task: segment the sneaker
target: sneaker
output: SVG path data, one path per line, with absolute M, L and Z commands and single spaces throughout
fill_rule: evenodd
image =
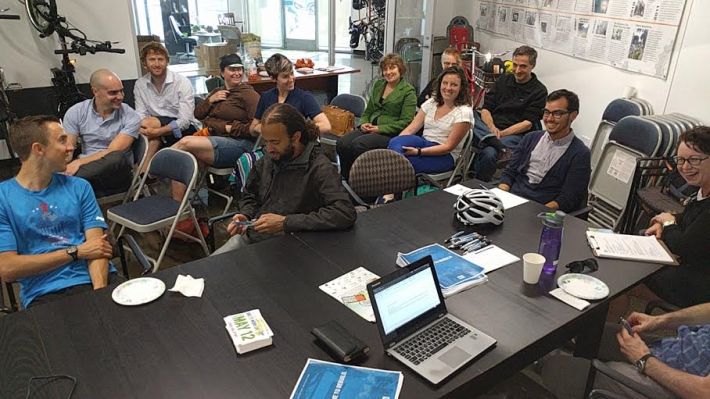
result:
M 504 150 L 499 152 L 497 160 L 497 167 L 501 168 L 507 165 L 509 162 L 512 156 L 512 151 L 508 149 L 504 149 Z

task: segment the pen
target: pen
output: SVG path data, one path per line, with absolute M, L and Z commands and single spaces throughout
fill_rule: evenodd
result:
M 484 252 L 489 249 L 493 248 L 493 245 L 489 245 L 485 247 L 474 252 L 476 254 L 478 254 Z
M 483 190 L 488 190 L 490 189 L 486 186 L 482 184 L 479 184 L 480 188 L 485 189 Z

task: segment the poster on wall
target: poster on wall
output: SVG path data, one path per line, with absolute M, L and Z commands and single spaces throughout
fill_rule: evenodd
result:
M 510 39 L 582 59 L 603 63 L 626 70 L 666 79 L 673 49 L 686 0 L 480 0 L 476 24 L 477 28 Z

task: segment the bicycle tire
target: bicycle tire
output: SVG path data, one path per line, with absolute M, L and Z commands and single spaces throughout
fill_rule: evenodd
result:
M 26 13 L 31 24 L 41 35 L 45 37 L 50 35 L 55 31 L 54 24 L 58 15 L 57 13 L 56 0 L 25 0 Z

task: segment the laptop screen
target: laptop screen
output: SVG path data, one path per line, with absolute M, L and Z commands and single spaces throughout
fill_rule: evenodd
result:
M 428 262 L 411 272 L 385 284 L 373 288 L 373 292 L 377 306 L 378 314 L 385 335 L 390 334 L 398 328 L 440 305 L 440 298 L 433 273 L 433 269 Z

